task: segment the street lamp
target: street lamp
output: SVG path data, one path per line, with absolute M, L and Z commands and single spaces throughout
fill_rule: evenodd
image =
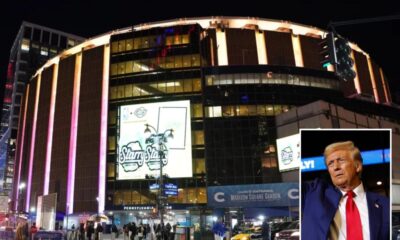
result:
M 162 227 L 164 224 L 163 217 L 163 213 L 164 203 L 161 201 L 164 199 L 163 194 L 163 165 L 166 164 L 166 156 L 165 151 L 167 151 L 167 148 L 165 144 L 167 143 L 168 138 L 173 138 L 173 129 L 168 129 L 161 133 L 159 133 L 157 129 L 156 129 L 152 126 L 148 124 L 145 124 L 145 129 L 144 133 L 150 135 L 150 136 L 146 138 L 146 143 L 150 142 L 151 143 L 158 146 L 159 168 L 160 172 L 159 181 L 159 186 L 158 205 L 160 216 L 160 223 Z M 164 157 L 165 159 L 165 164 L 163 161 Z M 153 131 L 154 133 L 151 132 Z

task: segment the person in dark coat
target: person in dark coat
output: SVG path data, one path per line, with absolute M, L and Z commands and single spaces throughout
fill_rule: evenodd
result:
M 131 231 L 131 234 L 130 239 L 133 240 L 134 240 L 137 233 L 137 228 L 135 223 L 133 222 L 130 224 L 129 231 Z
M 84 223 L 80 223 L 79 230 L 79 240 L 85 240 L 84 234 L 85 235 Z
M 89 223 L 86 231 L 87 236 L 88 240 L 92 240 L 92 236 L 94 232 L 94 228 L 93 223 Z
M 270 228 L 268 223 L 267 220 L 264 220 L 263 224 L 262 225 L 262 239 L 265 240 L 269 240 L 270 238 L 269 234 L 270 232 Z

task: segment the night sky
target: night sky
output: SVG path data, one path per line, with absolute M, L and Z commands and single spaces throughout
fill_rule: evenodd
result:
M 252 1 L 246 0 L 237 5 L 235 1 L 195 1 L 191 0 L 183 1 L 137 1 L 133 0 L 129 1 L 112 0 L 107 3 L 103 1 L 83 0 L 79 1 L 71 0 L 67 1 L 63 0 L 42 1 L 38 0 L 7 0 L 1 4 L 2 23 L 1 33 L 0 80 L 2 84 L 6 79 L 6 71 L 11 47 L 22 21 L 27 21 L 84 37 L 92 37 L 112 30 L 142 23 L 186 17 L 217 16 L 246 16 L 283 20 L 314 26 L 325 29 L 330 21 L 344 21 L 365 18 L 372 18 L 395 15 L 400 16 L 400 9 L 395 1 L 373 1 L 373 3 L 365 1 L 328 1 L 297 1 L 293 4 L 286 1 Z M 400 102 L 400 71 L 398 66 L 400 55 L 400 20 L 360 24 L 337 27 L 336 31 L 359 45 L 365 51 L 381 66 L 389 79 L 394 100 L 396 91 L 398 96 L 397 102 Z M 0 89 L 0 98 L 3 94 L 3 89 Z M 328 4 L 332 5 L 329 9 L 325 8 Z

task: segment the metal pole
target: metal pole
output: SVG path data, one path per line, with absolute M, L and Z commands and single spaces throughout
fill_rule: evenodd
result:
M 161 205 L 160 212 L 160 221 L 162 228 L 164 223 L 163 218 L 163 196 L 162 198 L 163 191 L 163 171 L 162 154 L 162 142 L 159 134 L 157 134 L 158 138 L 159 148 L 160 169 L 160 184 L 159 188 L 160 192 L 159 197 L 159 205 Z
M 68 235 L 68 216 L 69 208 L 69 204 L 67 204 L 66 209 L 66 227 L 67 237 Z

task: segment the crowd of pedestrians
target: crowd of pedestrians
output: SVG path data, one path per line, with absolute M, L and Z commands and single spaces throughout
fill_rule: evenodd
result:
M 123 228 L 124 240 L 170 240 L 174 239 L 175 232 L 176 230 L 176 226 L 172 227 L 170 223 L 165 224 L 167 225 L 155 224 L 144 224 L 140 223 L 138 226 L 134 221 L 123 226 Z
M 110 232 L 105 239 L 103 233 L 104 231 L 103 225 L 99 223 L 95 224 L 94 222 L 87 222 L 86 224 L 82 223 L 76 228 L 74 223 L 69 230 L 63 230 L 62 226 L 56 224 L 56 231 L 62 232 L 64 236 L 64 240 L 101 240 L 106 239 L 117 240 L 173 240 L 175 237 L 176 225 L 173 226 L 169 223 L 165 224 L 156 224 L 152 222 L 149 224 L 145 224 L 141 223 L 137 224 L 133 222 L 126 224 L 121 228 L 117 227 L 114 223 L 111 226 Z M 34 222 L 30 227 L 27 221 L 23 221 L 18 224 L 15 233 L 15 240 L 30 240 L 34 239 L 34 236 L 39 230 Z

